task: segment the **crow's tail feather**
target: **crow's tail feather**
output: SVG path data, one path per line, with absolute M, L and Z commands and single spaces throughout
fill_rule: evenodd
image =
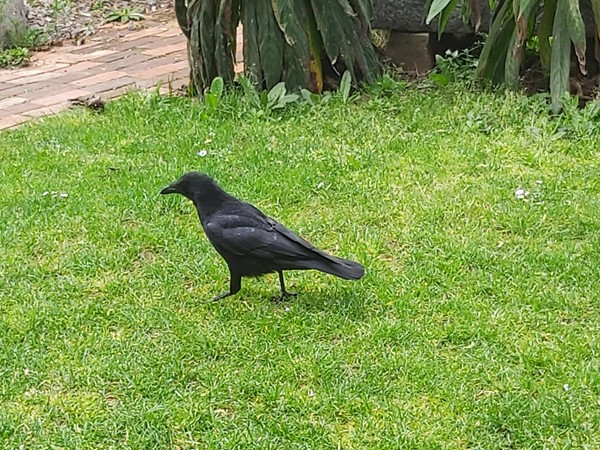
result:
M 344 279 L 353 280 L 358 280 L 364 275 L 365 271 L 364 267 L 360 264 L 354 261 L 332 256 L 333 255 L 328 255 L 327 259 L 318 260 L 312 261 L 312 269 L 318 270 Z

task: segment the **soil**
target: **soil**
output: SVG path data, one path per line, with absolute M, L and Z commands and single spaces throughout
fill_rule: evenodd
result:
M 39 30 L 44 39 L 46 45 L 60 45 L 65 42 L 82 44 L 86 38 L 103 30 L 126 26 L 131 29 L 142 28 L 147 21 L 163 21 L 174 17 L 173 6 L 173 0 L 124 0 L 120 1 L 98 0 L 26 0 L 28 11 L 27 15 L 30 26 L 35 30 Z M 120 21 L 114 22 L 107 22 L 106 18 L 114 11 L 122 10 L 125 8 L 132 12 L 137 12 L 143 15 L 144 19 L 137 21 L 131 20 L 124 24 Z

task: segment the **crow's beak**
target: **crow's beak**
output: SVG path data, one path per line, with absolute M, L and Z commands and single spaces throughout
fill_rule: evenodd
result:
M 178 193 L 177 187 L 174 185 L 169 185 L 160 191 L 160 194 L 165 195 L 165 194 L 169 194 Z

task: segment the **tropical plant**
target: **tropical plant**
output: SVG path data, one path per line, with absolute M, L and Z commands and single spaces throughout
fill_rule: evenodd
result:
M 4 49 L 5 50 L 0 49 L 0 68 L 11 67 L 16 67 L 20 66 L 27 65 L 29 61 L 29 52 L 27 48 L 17 47 L 16 48 Z
M 135 8 L 131 8 L 127 6 L 119 9 L 114 9 L 108 14 L 106 18 L 106 22 L 114 22 L 119 21 L 122 23 L 127 23 L 131 21 L 137 21 L 141 20 L 145 18 L 139 9 Z
M 494 12 L 487 37 L 477 67 L 477 75 L 497 83 L 505 83 L 514 89 L 518 87 L 525 48 L 528 40 L 534 38 L 537 42 L 538 54 L 542 68 L 549 77 L 549 85 L 553 112 L 557 113 L 561 110 L 565 93 L 569 93 L 569 81 L 572 47 L 574 47 L 579 71 L 586 75 L 586 33 L 579 0 L 491 0 Z M 476 23 L 480 23 L 479 10 L 471 7 L 478 0 L 433 0 L 429 8 L 427 24 L 437 17 L 440 34 L 443 31 L 450 15 L 457 7 L 461 8 L 463 20 L 471 19 Z M 595 26 L 596 42 L 596 55 L 600 55 L 600 0 L 588 0 L 587 4 L 591 6 Z
M 216 76 L 222 77 L 226 84 L 233 82 L 237 27 L 241 23 L 243 27 L 243 49 L 245 74 L 257 88 L 270 90 L 282 81 L 292 92 L 303 88 L 320 93 L 326 87 L 334 87 L 339 83 L 341 75 L 347 70 L 355 82 L 375 80 L 379 73 L 379 66 L 371 40 L 370 20 L 372 13 L 372 0 L 339 0 L 328 2 L 314 0 L 175 0 L 175 9 L 178 22 L 188 41 L 188 54 L 191 70 L 191 80 L 196 92 L 202 92 Z

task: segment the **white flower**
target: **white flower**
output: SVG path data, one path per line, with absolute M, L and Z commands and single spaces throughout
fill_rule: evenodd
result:
M 197 155 L 200 157 L 205 157 L 207 154 L 207 150 L 203 149 L 203 150 L 198 151 Z
M 325 184 L 322 180 L 319 184 L 318 182 L 317 189 L 322 189 L 324 186 Z
M 205 144 L 210 144 L 212 141 L 213 140 L 209 138 L 205 140 L 204 143 Z
M 65 198 L 69 197 L 68 196 L 68 194 L 69 193 L 64 192 L 60 193 L 60 197 Z
M 529 194 L 529 192 L 521 188 L 518 188 L 515 192 L 515 197 L 518 199 L 525 199 Z
M 569 386 L 568 384 L 564 384 L 563 387 L 564 390 L 567 391 L 568 391 L 570 387 Z
M 44 191 L 42 194 L 42 196 L 47 196 L 49 193 L 49 191 Z

